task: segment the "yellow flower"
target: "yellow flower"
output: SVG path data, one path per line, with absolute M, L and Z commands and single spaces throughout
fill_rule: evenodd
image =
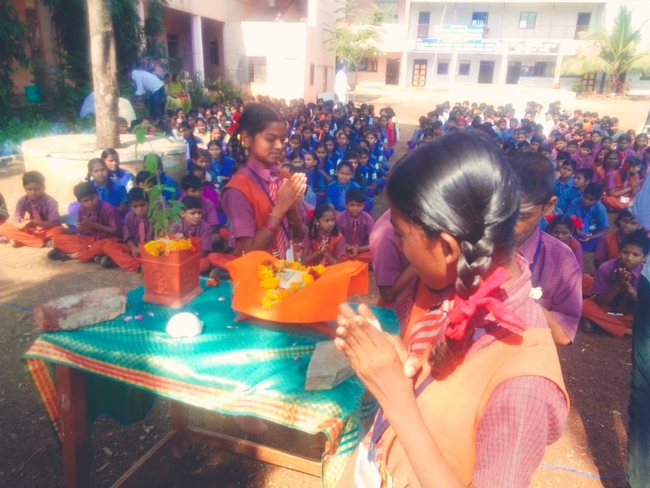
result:
M 159 256 L 163 254 L 167 255 L 171 252 L 178 251 L 186 251 L 184 250 L 194 251 L 195 249 L 190 239 L 172 240 L 166 237 L 156 240 L 147 242 L 144 246 L 147 253 L 153 256 Z
M 304 284 L 307 286 L 313 283 L 314 281 L 314 277 L 310 274 L 307 274 L 303 275 L 301 280 L 303 284 Z
M 284 260 L 279 260 L 273 265 L 268 261 L 258 267 L 258 277 L 260 280 L 260 286 L 267 291 L 262 299 L 262 308 L 269 309 L 281 301 L 296 293 L 301 289 L 312 284 L 326 272 L 326 268 L 321 265 L 314 267 L 307 267 L 296 261 Z M 281 280 L 279 274 L 286 269 L 301 271 L 305 273 L 302 277 L 300 282 L 293 282 L 287 290 L 279 287 Z

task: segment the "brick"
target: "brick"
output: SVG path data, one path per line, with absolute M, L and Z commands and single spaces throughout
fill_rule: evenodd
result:
M 127 300 L 125 291 L 118 287 L 107 287 L 58 298 L 35 308 L 33 314 L 37 327 L 42 331 L 69 331 L 111 320 L 123 314 L 126 309 Z

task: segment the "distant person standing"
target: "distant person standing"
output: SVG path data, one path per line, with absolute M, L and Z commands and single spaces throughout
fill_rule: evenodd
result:
M 347 102 L 347 92 L 350 88 L 347 81 L 347 74 L 344 66 L 343 65 L 336 75 L 335 79 L 335 83 L 334 87 L 335 93 L 338 99 L 337 101 L 346 104 Z
M 126 77 L 129 82 L 134 82 L 136 86 L 135 96 L 142 96 L 146 93 L 149 93 L 149 116 L 152 122 L 160 120 L 162 116 L 162 105 L 165 95 L 164 84 L 158 77 L 153 74 L 143 70 L 127 68 L 125 72 Z
M 639 284 L 632 328 L 632 375 L 629 404 L 628 453 L 628 487 L 633 488 L 647 488 L 650 484 L 650 328 L 650 266 L 645 266 L 642 272 L 641 279 Z M 645 184 L 630 208 L 645 231 L 650 230 L 650 185 Z

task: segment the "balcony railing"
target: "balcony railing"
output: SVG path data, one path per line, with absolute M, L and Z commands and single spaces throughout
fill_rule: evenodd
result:
M 578 39 L 580 32 L 588 30 L 590 26 L 572 25 L 536 25 L 532 27 L 521 27 L 517 25 L 477 26 L 455 25 L 444 25 L 416 24 L 410 28 L 410 37 L 420 39 L 435 39 L 444 42 L 474 41 L 484 39 L 500 40 L 509 39 Z

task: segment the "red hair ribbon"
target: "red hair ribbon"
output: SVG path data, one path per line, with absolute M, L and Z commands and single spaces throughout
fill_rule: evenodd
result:
M 583 221 L 575 215 L 574 215 L 570 217 L 570 218 L 573 223 L 575 228 L 579 230 L 581 230 L 583 227 Z
M 498 322 L 500 327 L 503 327 L 514 333 L 521 334 L 526 328 L 523 320 L 505 307 L 501 301 L 489 296 L 512 277 L 503 267 L 499 267 L 482 283 L 477 291 L 467 300 L 455 296 L 453 308 L 447 313 L 449 323 L 445 332 L 446 337 L 453 340 L 460 341 L 466 334 L 469 323 L 478 308 L 484 308 L 493 315 Z
M 306 212 L 307 220 L 307 221 L 311 221 L 313 218 L 314 214 L 314 210 L 313 209 Z
M 549 225 L 555 218 L 559 214 L 555 213 L 553 213 L 551 214 L 544 217 Z
M 622 165 L 621 168 L 622 169 L 625 171 L 628 171 L 630 167 L 630 162 L 626 160 Z

